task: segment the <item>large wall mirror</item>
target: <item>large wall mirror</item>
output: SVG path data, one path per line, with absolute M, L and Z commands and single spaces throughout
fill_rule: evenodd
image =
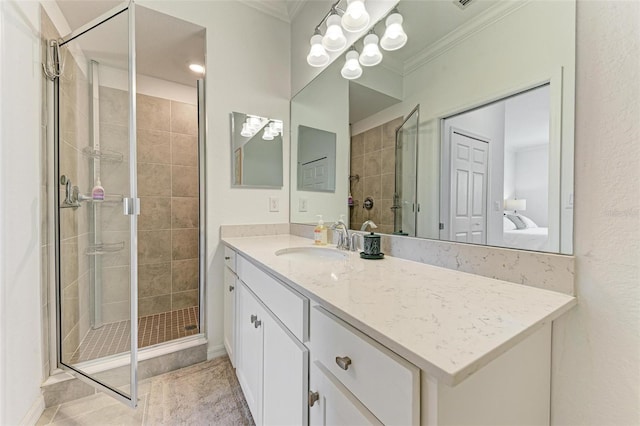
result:
M 400 1 L 398 7 L 409 42 L 400 50 L 384 51 L 381 64 L 364 68 L 361 77 L 349 81 L 341 76 L 346 54 L 332 63 L 292 99 L 291 216 L 292 223 L 313 223 L 318 213 L 329 223 L 344 214 L 353 229 L 359 229 L 364 221 L 372 219 L 383 233 L 539 251 L 572 254 L 573 231 L 573 164 L 575 85 L 575 1 L 486 1 L 472 1 L 462 8 L 453 2 Z M 300 125 L 336 134 L 335 188 L 334 192 L 307 192 L 298 184 L 299 168 L 298 153 Z M 373 27 L 378 36 L 385 30 L 384 19 Z M 363 49 L 363 39 L 352 45 L 360 53 Z

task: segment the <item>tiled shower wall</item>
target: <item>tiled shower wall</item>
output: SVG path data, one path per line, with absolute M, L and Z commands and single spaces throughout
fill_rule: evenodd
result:
M 141 214 L 139 218 L 139 315 L 144 316 L 198 305 L 199 249 L 199 194 L 197 106 L 144 95 L 138 95 L 138 189 L 141 202 Z
M 139 303 L 139 316 L 145 316 L 198 305 L 198 256 L 199 213 L 198 134 L 197 109 L 194 105 L 138 94 L 137 99 L 137 140 L 138 194 L 141 201 L 141 213 L 138 221 Z M 103 265 L 103 286 L 115 285 L 103 298 L 104 322 L 120 321 L 128 317 L 128 287 L 118 284 L 128 282 L 128 263 Z M 107 87 L 100 87 L 100 125 L 103 144 L 110 140 L 126 140 L 126 134 L 113 139 L 110 135 L 117 135 L 126 130 L 126 116 L 127 92 Z M 118 233 L 123 224 L 118 225 L 124 216 L 119 214 L 109 218 L 102 217 L 104 233 Z M 102 182 L 108 194 L 110 186 L 119 191 L 120 181 L 127 174 L 123 169 L 113 182 Z M 126 145 L 117 150 L 127 150 Z
M 352 177 L 350 188 L 354 202 L 354 206 L 350 208 L 350 229 L 359 229 L 365 220 L 371 220 L 378 225 L 377 231 L 383 233 L 392 233 L 394 222 L 393 212 L 391 209 L 395 187 L 395 131 L 402 123 L 404 118 L 400 117 L 381 125 L 351 137 L 351 176 L 359 175 L 359 179 Z M 374 201 L 374 207 L 370 210 L 363 209 L 363 200 L 370 196 Z

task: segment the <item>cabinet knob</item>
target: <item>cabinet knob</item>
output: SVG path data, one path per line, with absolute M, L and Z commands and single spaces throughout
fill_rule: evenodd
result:
M 230 257 L 229 256 L 225 256 L 224 259 L 226 260 L 230 260 Z
M 342 369 L 346 371 L 352 363 L 351 359 L 348 357 L 336 357 L 335 360 L 337 365 Z
M 251 323 L 255 323 L 255 322 L 257 319 L 257 315 L 251 315 L 250 319 Z
M 256 329 L 261 326 L 261 320 L 257 320 L 254 322 L 254 326 Z
M 229 286 L 229 290 L 230 292 L 234 291 L 235 287 L 231 285 Z
M 317 392 L 309 391 L 309 395 L 308 400 L 309 406 L 312 407 L 314 406 L 315 402 L 319 401 L 319 393 Z

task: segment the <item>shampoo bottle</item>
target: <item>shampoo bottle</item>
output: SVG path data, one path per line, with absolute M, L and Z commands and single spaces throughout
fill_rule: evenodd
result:
M 314 245 L 327 245 L 327 229 L 324 225 L 324 222 L 321 215 L 317 215 L 319 218 L 318 223 L 314 230 Z
M 104 189 L 101 185 L 101 183 L 99 179 L 98 178 L 96 185 L 92 190 L 92 199 L 95 201 L 104 201 L 105 197 L 105 193 Z

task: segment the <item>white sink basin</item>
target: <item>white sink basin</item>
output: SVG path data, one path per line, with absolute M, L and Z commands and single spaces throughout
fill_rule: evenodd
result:
M 320 261 L 324 262 L 344 260 L 348 259 L 348 253 L 331 248 L 311 247 L 295 247 L 293 248 L 288 248 L 279 250 L 275 252 L 276 256 L 282 256 L 292 260 L 311 261 Z

